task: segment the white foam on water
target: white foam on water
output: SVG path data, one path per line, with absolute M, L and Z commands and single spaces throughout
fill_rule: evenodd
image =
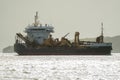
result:
M 80 55 L 76 56 L 77 55 L 67 56 L 46 56 L 20 56 L 15 53 L 1 53 L 0 58 L 0 80 L 120 80 L 120 53 L 112 53 L 112 55 L 107 56 L 102 55 L 96 56 L 89 55 L 89 56 Z

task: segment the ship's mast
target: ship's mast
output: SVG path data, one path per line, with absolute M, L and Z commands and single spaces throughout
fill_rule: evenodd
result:
M 103 22 L 101 22 L 101 36 L 103 36 Z
M 103 43 L 104 41 L 103 30 L 103 21 L 101 24 L 101 33 L 100 42 Z
M 38 12 L 36 12 L 35 19 L 35 21 L 34 26 L 37 27 L 39 23 L 38 20 Z

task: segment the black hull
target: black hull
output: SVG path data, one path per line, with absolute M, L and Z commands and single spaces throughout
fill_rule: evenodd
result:
M 89 48 L 91 47 L 87 48 L 83 48 L 69 47 L 45 47 L 37 49 L 35 48 L 30 48 L 26 47 L 22 44 L 15 44 L 14 47 L 14 51 L 18 53 L 20 55 L 111 55 L 111 50 L 112 50 L 111 46 L 105 47 L 97 47 L 95 48 L 96 47 Z

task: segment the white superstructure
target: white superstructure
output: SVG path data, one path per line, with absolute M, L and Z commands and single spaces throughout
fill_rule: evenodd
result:
M 47 40 L 51 32 L 54 32 L 53 28 L 54 29 L 53 27 L 48 25 L 49 24 L 41 25 L 43 24 L 39 24 L 38 19 L 38 13 L 37 11 L 35 17 L 35 21 L 34 25 L 30 25 L 26 28 L 25 29 L 26 34 L 27 32 L 27 37 L 31 42 L 35 41 L 36 43 L 41 44 L 43 43 L 46 38 Z

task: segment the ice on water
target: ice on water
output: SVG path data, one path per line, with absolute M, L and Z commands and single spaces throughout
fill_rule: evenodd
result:
M 19 56 L 16 54 L 6 54 L 1 53 L 0 58 L 0 80 L 120 80 L 120 54 L 118 53 L 113 53 L 113 55 L 109 56 Z

